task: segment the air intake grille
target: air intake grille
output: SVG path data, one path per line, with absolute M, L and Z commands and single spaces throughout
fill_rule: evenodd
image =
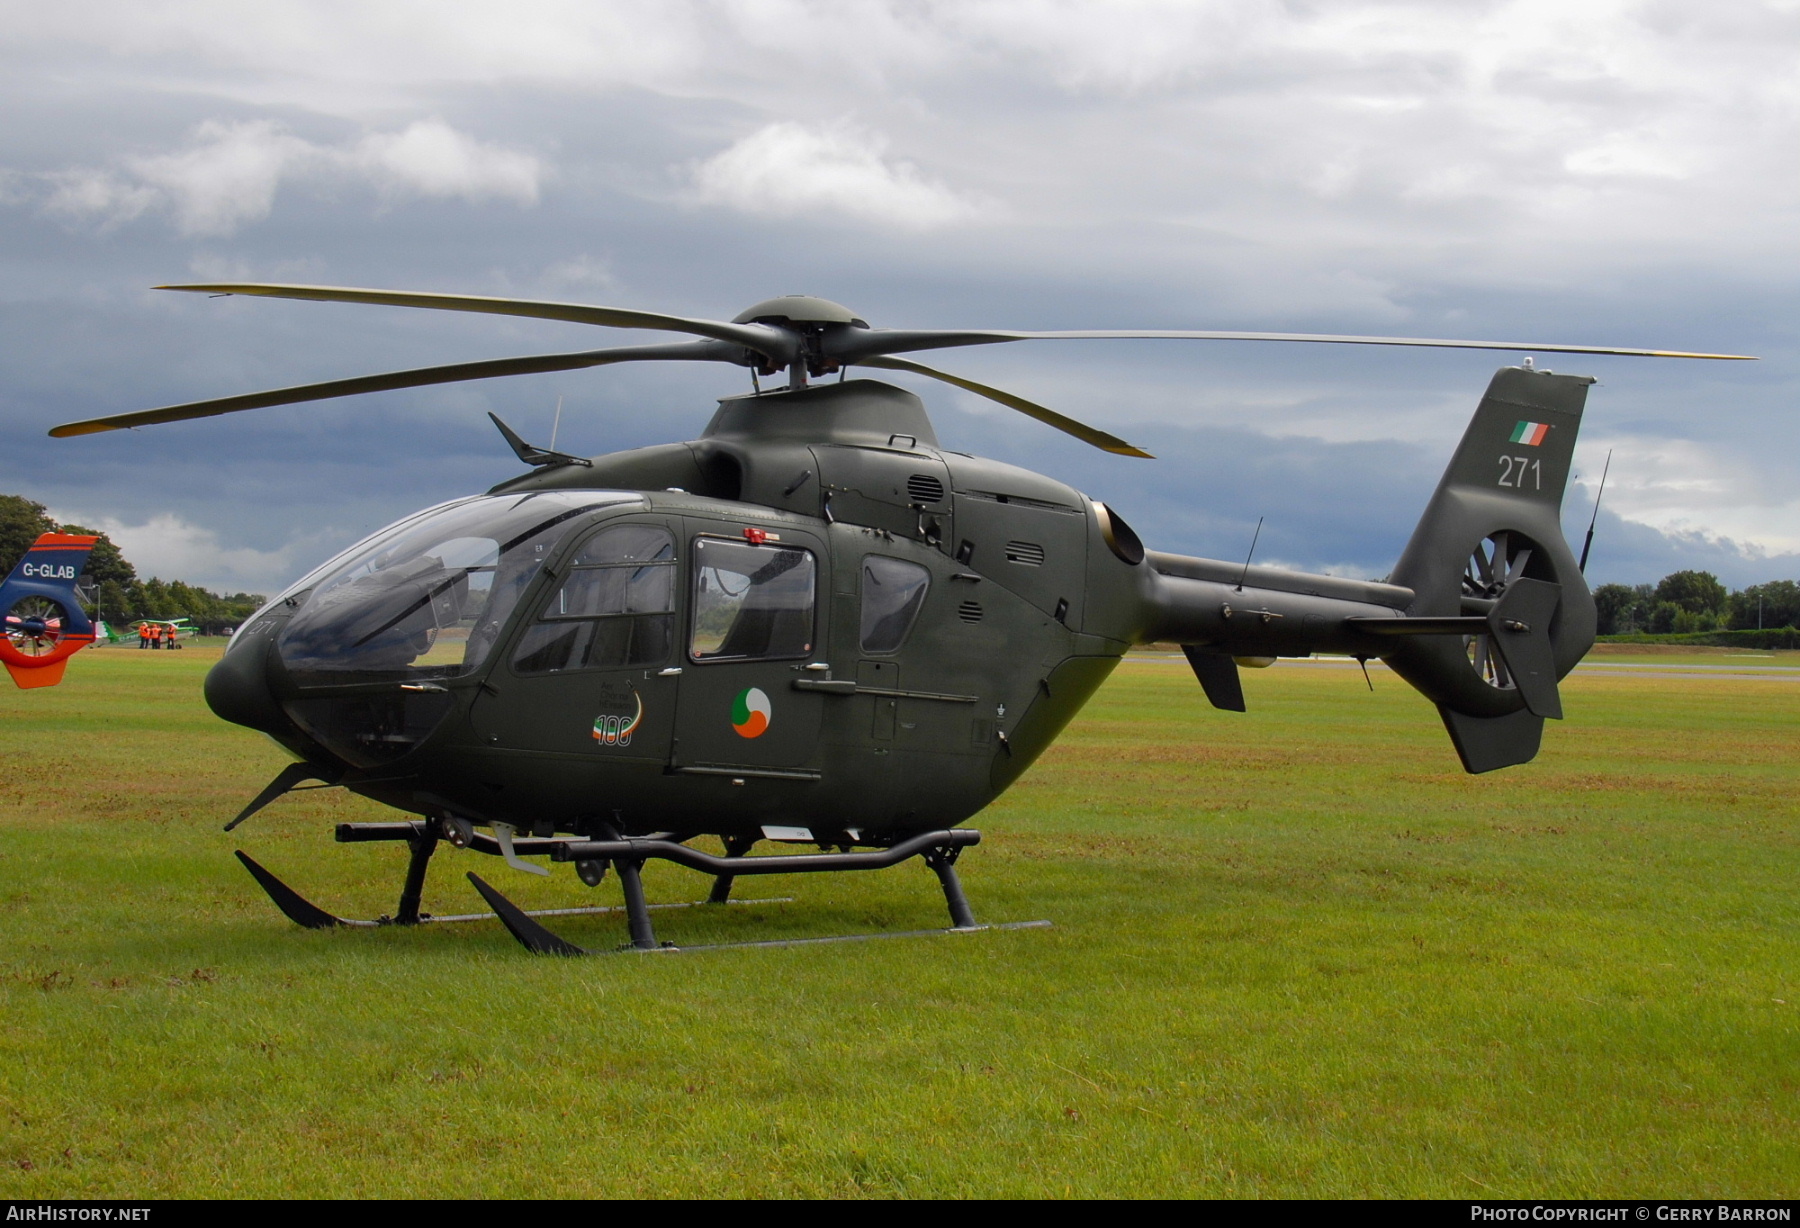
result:
M 984 615 L 983 607 L 975 600 L 966 600 L 959 605 L 957 612 L 960 619 L 966 623 L 977 623 L 981 621 Z
M 916 503 L 937 503 L 943 500 L 945 490 L 941 481 L 929 475 L 915 474 L 907 479 L 906 487 L 909 500 Z
M 1046 555 L 1043 547 L 1035 543 L 1019 541 L 1009 541 L 1005 547 L 1005 555 L 1008 561 L 1030 566 L 1039 566 L 1044 563 Z

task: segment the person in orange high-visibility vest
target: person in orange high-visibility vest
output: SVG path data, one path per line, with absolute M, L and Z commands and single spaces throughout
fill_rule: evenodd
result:
M 150 626 L 151 648 L 154 650 L 160 650 L 163 646 L 163 627 L 159 624 L 153 624 Z
M 137 628 L 138 632 L 139 642 L 138 646 L 140 650 L 147 649 L 150 647 L 150 631 L 148 623 L 140 623 Z

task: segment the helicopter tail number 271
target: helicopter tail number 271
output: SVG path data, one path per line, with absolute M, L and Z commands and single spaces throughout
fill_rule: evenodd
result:
M 953 865 L 979 834 L 955 826 L 993 802 L 1045 750 L 1135 644 L 1178 643 L 1214 707 L 1243 711 L 1239 666 L 1322 652 L 1381 659 L 1435 704 L 1465 770 L 1486 773 L 1536 755 L 1546 718 L 1562 717 L 1558 685 L 1594 642 L 1596 608 L 1560 526 L 1560 507 L 1591 379 L 1516 366 L 1496 372 L 1416 529 L 1384 583 L 1149 551 L 1117 511 L 1048 476 L 943 448 L 917 395 L 876 379 L 807 380 L 856 365 L 944 379 L 1117 454 L 1146 455 L 1123 440 L 1003 391 L 894 357 L 897 352 L 1024 340 L 1122 335 L 1650 354 L 1662 352 L 1393 338 L 1202 333 L 1038 333 L 873 329 L 838 304 L 799 296 L 758 304 L 730 323 L 572 305 L 326 287 L 193 286 L 215 292 L 521 315 L 697 334 L 702 341 L 469 363 L 233 397 L 67 425 L 52 434 L 75 435 L 397 387 L 652 359 L 735 362 L 762 376 L 788 370 L 786 387 L 725 398 L 700 439 L 584 458 L 532 447 L 501 426 L 528 473 L 397 522 L 300 579 L 243 626 L 206 681 L 206 699 L 222 718 L 268 733 L 296 757 L 233 822 L 234 826 L 305 779 L 348 788 L 413 817 L 339 827 L 340 841 L 404 841 L 412 854 L 394 923 L 417 924 L 427 863 L 442 840 L 542 874 L 538 859 L 572 863 L 590 886 L 618 872 L 635 949 L 658 949 L 638 872 L 648 858 L 672 860 L 713 877 L 715 903 L 744 875 L 878 868 L 921 855 L 940 879 L 956 930 L 975 925 Z M 494 913 L 534 952 L 580 954 L 473 874 Z M 238 856 L 290 919 L 309 926 L 351 924 L 310 904 L 242 852 Z M 816 854 L 746 857 L 764 839 L 815 843 Z M 703 834 L 723 841 L 723 857 L 691 846 Z

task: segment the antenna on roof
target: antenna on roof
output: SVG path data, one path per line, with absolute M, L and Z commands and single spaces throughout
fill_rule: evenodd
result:
M 1248 571 L 1260 533 L 1264 518 L 1260 516 L 1258 522 L 1249 551 L 1236 590 L 1242 593 L 1244 582 L 1247 578 Z
M 1603 476 L 1597 492 L 1593 512 L 1578 565 L 1578 569 L 1584 574 L 1594 536 L 1599 507 L 1610 465 L 1611 449 L 1609 449 L 1603 469 Z

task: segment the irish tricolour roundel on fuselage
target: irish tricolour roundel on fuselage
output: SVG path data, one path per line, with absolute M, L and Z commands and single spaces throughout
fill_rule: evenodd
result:
M 759 688 L 751 687 L 738 694 L 733 703 L 732 722 L 734 730 L 742 737 L 753 738 L 761 736 L 769 727 L 772 716 L 772 704 L 766 693 Z

